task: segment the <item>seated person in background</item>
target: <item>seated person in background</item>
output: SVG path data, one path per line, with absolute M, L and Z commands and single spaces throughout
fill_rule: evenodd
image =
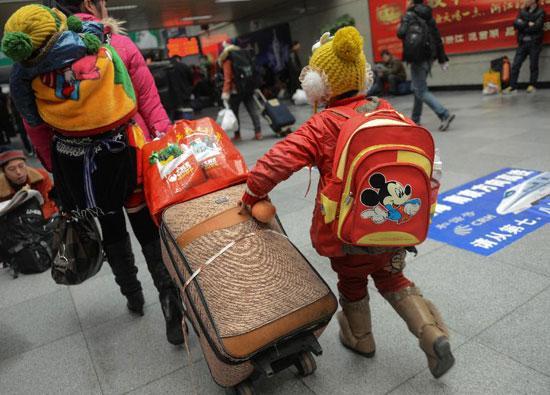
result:
M 42 208 L 44 217 L 48 219 L 58 211 L 54 202 L 50 199 L 49 194 L 53 186 L 48 174 L 44 169 L 29 167 L 26 162 L 26 158 L 23 152 L 18 150 L 8 150 L 0 154 L 0 168 L 2 171 L 0 174 L 0 202 L 11 199 L 17 191 L 27 186 L 41 193 L 44 200 Z
M 375 66 L 375 82 L 369 92 L 369 96 L 373 95 L 377 95 L 381 96 L 386 93 L 384 87 L 385 83 L 388 82 L 388 92 L 393 95 L 398 94 L 398 85 L 406 80 L 406 71 L 403 63 L 387 50 L 383 50 L 381 54 L 383 62 Z

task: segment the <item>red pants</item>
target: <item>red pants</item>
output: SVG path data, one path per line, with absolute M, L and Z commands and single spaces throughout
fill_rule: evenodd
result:
M 392 257 L 396 254 L 392 252 L 376 255 L 350 255 L 342 257 L 331 258 L 331 265 L 333 269 L 338 275 L 338 288 L 340 295 L 350 302 L 357 301 L 364 298 L 367 294 L 367 290 L 368 276 L 371 275 L 378 290 L 382 294 L 390 292 L 395 292 L 413 284 L 402 273 L 402 266 L 396 265 L 392 265 Z

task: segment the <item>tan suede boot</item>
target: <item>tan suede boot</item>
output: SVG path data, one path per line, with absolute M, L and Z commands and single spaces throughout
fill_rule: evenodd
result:
M 352 302 L 348 302 L 341 296 L 340 301 L 343 311 L 337 312 L 337 319 L 340 326 L 340 331 L 339 336 L 342 344 L 347 348 L 365 357 L 370 358 L 374 356 L 375 352 L 375 344 L 371 326 L 371 320 L 369 302 L 368 294 L 366 297 L 358 301 Z
M 413 286 L 402 289 L 397 292 L 385 294 L 384 296 L 407 324 L 409 329 L 419 340 L 420 347 L 426 355 L 428 360 L 428 366 L 432 374 L 435 378 L 439 378 L 449 370 L 453 365 L 455 361 L 454 357 L 451 352 L 448 330 L 443 322 L 441 315 L 432 303 L 428 300 L 424 299 L 419 289 Z

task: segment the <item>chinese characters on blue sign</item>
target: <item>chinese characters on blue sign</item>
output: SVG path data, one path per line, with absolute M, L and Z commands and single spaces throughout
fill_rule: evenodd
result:
M 439 195 L 436 212 L 431 225 L 429 237 L 436 240 L 486 256 L 490 255 L 550 222 L 550 172 L 506 168 Z

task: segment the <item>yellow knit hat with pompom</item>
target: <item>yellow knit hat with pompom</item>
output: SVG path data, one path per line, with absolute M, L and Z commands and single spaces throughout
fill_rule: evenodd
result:
M 344 27 L 336 32 L 334 38 L 330 41 L 322 45 L 313 52 L 309 62 L 310 67 L 324 72 L 328 80 L 330 93 L 330 98 L 335 97 L 347 92 L 355 90 L 361 91 L 365 89 L 366 75 L 366 60 L 363 48 L 363 39 L 358 30 L 354 27 Z
M 8 56 L 16 61 L 24 60 L 30 56 L 32 52 L 46 44 L 49 39 L 57 32 L 67 29 L 67 19 L 65 15 L 58 10 L 35 4 L 31 4 L 20 8 L 9 18 L 4 27 L 4 37 L 2 41 L 2 50 Z

